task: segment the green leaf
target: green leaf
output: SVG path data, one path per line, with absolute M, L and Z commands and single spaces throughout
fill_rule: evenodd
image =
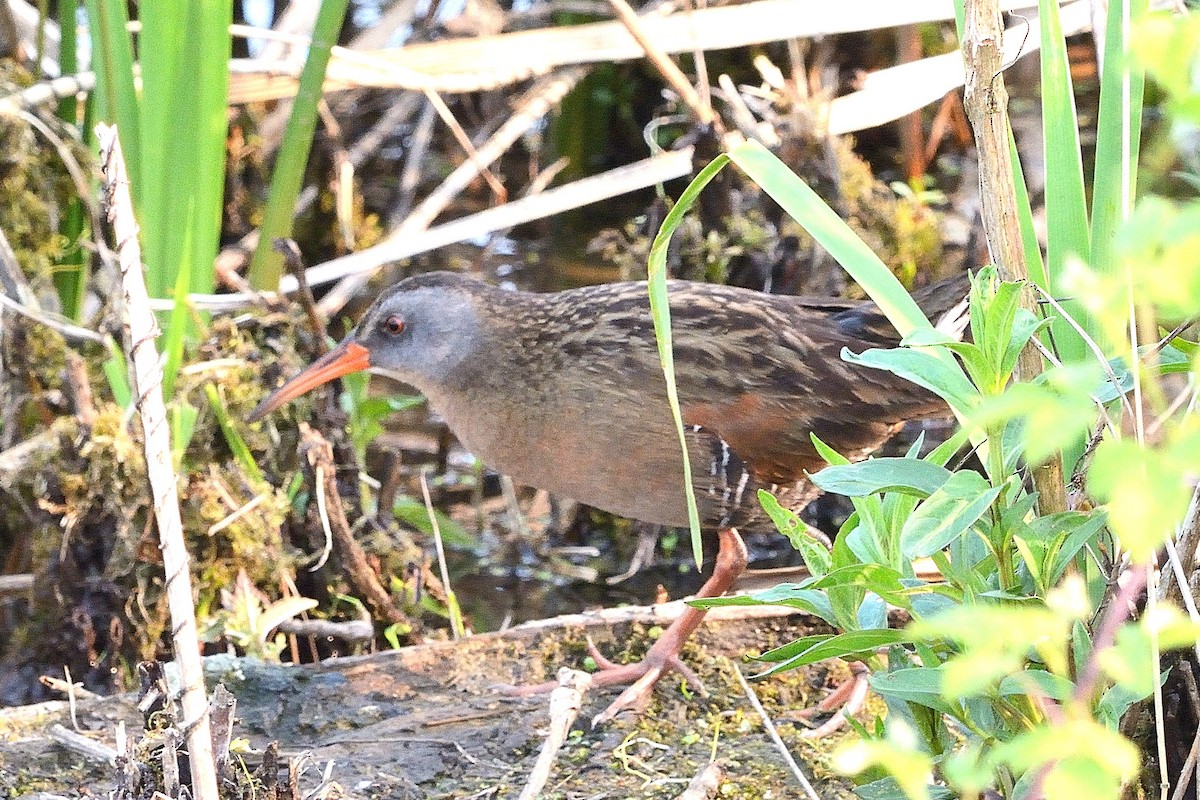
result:
M 688 605 L 701 609 L 728 606 L 787 606 L 819 617 L 832 625 L 836 625 L 837 621 L 827 594 L 822 591 L 805 588 L 806 584 L 787 583 L 759 592 L 747 595 L 733 595 L 716 598 L 708 598 L 689 601 Z
M 943 713 L 954 714 L 956 709 L 945 698 L 943 686 L 944 669 L 941 665 L 934 667 L 922 667 L 904 668 L 889 672 L 876 672 L 868 678 L 871 688 L 880 694 L 919 704 Z
M 143 185 L 138 217 L 142 226 L 143 258 L 147 266 L 147 287 L 152 297 L 163 297 L 180 284 L 179 274 L 186 271 L 188 290 L 207 294 L 214 288 L 214 258 L 218 249 L 225 188 L 224 173 L 228 116 L 227 101 L 231 47 L 232 0 L 177 0 L 173 2 L 140 4 L 138 10 L 142 28 L 137 41 L 141 83 L 140 109 L 142 158 L 139 172 L 130 171 L 132 181 Z
M 1028 669 L 1002 678 L 998 690 L 1001 696 L 1025 696 L 1033 693 L 1031 689 L 1044 696 L 1060 701 L 1068 701 L 1073 695 L 1075 686 L 1070 680 L 1043 670 L 1035 669 Z
M 831 553 L 808 532 L 808 526 L 792 510 L 783 508 L 775 497 L 761 488 L 757 493 L 760 503 L 778 530 L 788 538 L 793 548 L 799 552 L 811 575 L 819 578 L 830 571 L 832 559 Z
M 1079 512 L 1063 512 L 1034 519 L 1030 524 L 1030 529 L 1041 535 L 1045 535 L 1043 529 L 1048 529 L 1054 536 L 1054 547 L 1048 551 L 1044 569 L 1048 585 L 1056 585 L 1079 551 L 1102 531 L 1108 519 L 1102 508 L 1086 514 Z
M 1003 281 L 996 283 L 977 281 L 973 284 L 972 307 L 972 329 L 978 331 L 979 337 L 975 342 L 985 354 L 995 380 L 1003 383 L 1002 365 L 1011 346 L 1014 332 L 1013 325 L 1018 308 L 1020 294 L 1024 287 L 1019 283 Z M 973 324 L 978 317 L 979 325 Z M 985 392 L 993 388 L 986 387 Z
M 1104 37 L 1105 47 L 1101 73 L 1094 174 L 1111 178 L 1092 182 L 1091 264 L 1100 272 L 1113 272 L 1116 267 L 1111 248 L 1115 233 L 1131 207 L 1137 187 L 1137 167 L 1142 125 L 1142 111 L 1145 75 L 1139 64 L 1129 56 L 1122 16 L 1126 6 L 1135 26 L 1145 15 L 1148 0 L 1131 0 L 1127 3 L 1110 3 Z M 1120 178 L 1124 170 L 1129 177 L 1128 183 Z
M 992 487 L 977 473 L 964 471 L 956 473 L 939 489 L 920 505 L 905 523 L 901 531 L 901 550 L 907 558 L 913 559 L 928 556 L 943 549 L 967 530 L 986 512 L 1004 487 Z
M 998 379 L 1001 385 L 1011 377 L 1021 352 L 1029 341 L 1039 332 L 1052 324 L 1052 318 L 1040 319 L 1026 309 L 1021 308 L 1017 310 L 1016 317 L 1011 326 L 1011 335 L 1001 361 L 997 367 Z
M 950 478 L 952 473 L 944 467 L 915 458 L 884 457 L 841 466 L 830 466 L 812 475 L 811 481 L 824 491 L 854 497 L 893 491 L 923 497 L 927 497 L 945 484 Z
M 991 694 L 994 685 L 1008 675 L 1021 669 L 1023 658 L 1015 653 L 997 653 L 986 650 L 972 649 L 947 661 L 943 669 L 943 691 L 948 699 L 958 700 L 970 697 Z
M 898 781 L 890 776 L 853 788 L 854 794 L 862 800 L 911 800 L 911 796 L 902 789 Z M 958 795 L 947 787 L 943 786 L 928 785 L 924 796 L 932 800 L 955 800 Z
M 847 458 L 838 453 L 825 443 L 819 439 L 816 434 L 810 432 L 810 438 L 817 452 L 826 462 L 832 466 L 837 466 L 846 465 L 851 463 Z
M 1192 493 L 1185 475 L 1194 471 L 1196 448 L 1200 446 L 1200 437 L 1194 434 L 1172 442 L 1169 448 L 1145 448 L 1130 440 L 1106 439 L 1097 446 L 1087 480 L 1088 491 L 1107 505 L 1110 527 L 1136 563 L 1143 563 L 1153 555 L 1184 518 Z
M 859 775 L 870 770 L 876 774 L 880 767 L 889 774 L 897 787 L 908 800 L 930 800 L 931 796 L 928 780 L 933 771 L 933 761 L 930 755 L 916 748 L 916 734 L 906 723 L 890 723 L 886 739 L 859 739 L 839 749 L 835 754 L 834 767 L 844 774 Z
M 1096 767 L 1096 756 L 1091 755 L 1083 757 L 1069 758 L 1053 763 L 1046 776 L 1044 787 L 1046 800 L 1076 800 L 1076 798 L 1102 798 L 1118 796 L 1122 784 L 1124 780 Z
M 851 586 L 874 592 L 891 604 L 903 607 L 908 606 L 908 600 L 901 574 L 888 566 L 872 563 L 862 563 L 836 569 L 821 577 L 805 583 L 806 588 L 827 590 Z
M 1041 464 L 1054 453 L 1090 431 L 1095 417 L 1094 404 L 1088 390 L 1094 383 L 1095 369 L 1089 366 L 1047 370 L 1038 383 L 1018 383 L 1010 386 L 1003 394 L 985 398 L 968 416 L 969 424 L 985 430 L 992 430 L 1010 420 L 1019 419 L 1024 423 L 1021 433 L 1022 448 L 1028 463 Z
M 1089 719 L 1077 717 L 1067 717 L 1061 724 L 1053 726 L 1039 726 L 997 745 L 991 757 L 994 762 L 1010 766 L 1014 771 L 1022 772 L 1050 762 L 1068 759 L 1083 759 L 1091 763 L 1093 769 L 1122 780 L 1132 777 L 1136 772 L 1139 760 L 1137 748 L 1129 740 Z M 1073 797 L 1093 797 L 1098 795 L 1084 794 Z
M 1096 710 L 1096 719 L 1112 730 L 1118 730 L 1121 720 L 1132 705 L 1144 699 L 1148 693 L 1144 693 L 1129 685 L 1118 683 L 1107 689 L 1102 695 Z
M 867 656 L 879 648 L 894 644 L 913 641 L 911 635 L 902 630 L 890 629 L 864 629 L 831 636 L 827 635 L 810 636 L 763 654 L 754 660 L 776 662 L 776 666 L 754 677 L 758 678 L 832 658 L 859 658 Z
M 1105 674 L 1116 683 L 1125 687 L 1138 699 L 1149 696 L 1161 679 L 1159 668 L 1154 656 L 1154 638 L 1160 651 L 1194 646 L 1200 637 L 1200 624 L 1193 623 L 1176 608 L 1160 604 L 1153 615 L 1147 615 L 1137 622 L 1124 624 L 1118 631 L 1114 645 L 1099 653 L 1099 660 Z

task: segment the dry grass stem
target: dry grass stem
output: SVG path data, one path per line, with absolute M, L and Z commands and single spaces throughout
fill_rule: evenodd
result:
M 779 735 L 769 715 L 754 691 L 738 668 L 734 665 L 733 672 L 748 700 L 759 715 L 768 734 L 797 779 L 809 800 L 821 800 L 810 782 Z
M 715 125 L 720 126 L 720 122 L 710 103 L 702 99 L 685 74 L 655 42 L 652 36 L 647 33 L 635 11 L 625 0 L 608 0 L 618 19 L 625 27 L 644 52 L 646 57 L 672 89 L 677 93 L 699 123 L 704 126 Z
M 587 73 L 587 67 L 574 67 L 540 81 L 528 92 L 525 99 L 509 119 L 504 122 L 475 153 L 475 157 L 463 163 L 447 176 L 440 186 L 428 195 L 390 235 L 378 247 L 384 247 L 402 242 L 410 242 L 418 233 L 425 232 L 440 213 L 479 175 L 481 170 L 495 161 L 563 99 Z M 378 267 L 344 279 L 320 301 L 319 307 L 325 316 L 331 316 L 343 307 L 366 283 Z
M 457 641 L 465 636 L 461 615 L 457 611 L 457 604 L 453 600 L 453 595 L 440 527 L 432 502 L 425 472 L 421 472 L 420 479 L 423 499 L 433 535 L 442 583 L 446 594 L 453 637 Z
M 495 89 L 543 75 L 564 66 L 642 59 L 644 51 L 623 23 L 614 21 L 555 27 L 441 41 L 373 51 L 333 51 L 324 88 L 326 92 L 365 87 L 434 90 L 446 93 L 469 92 Z M 811 4 L 798 14 L 796 0 L 757 0 L 739 5 L 702 8 L 683 14 L 640 19 L 644 35 L 666 54 L 736 48 L 777 41 L 824 36 L 951 19 L 952 6 L 940 0 L 859 0 L 836 4 Z M 296 90 L 295 65 L 284 61 L 257 60 L 246 66 L 260 74 L 236 74 L 230 88 L 231 103 L 262 101 L 294 96 Z M 999 4 L 1006 10 L 1036 7 L 1034 0 L 1004 0 Z M 1086 17 L 1088 2 L 1080 3 Z

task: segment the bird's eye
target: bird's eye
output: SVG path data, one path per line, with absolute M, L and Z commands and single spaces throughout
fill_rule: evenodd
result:
M 402 318 L 396 315 L 388 316 L 382 323 L 381 327 L 383 331 L 391 335 L 398 335 L 404 330 L 405 324 Z

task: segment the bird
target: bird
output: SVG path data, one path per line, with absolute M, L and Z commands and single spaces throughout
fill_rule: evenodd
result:
M 682 452 L 656 344 L 646 282 L 615 282 L 543 294 L 504 288 L 459 273 L 432 272 L 406 278 L 380 294 L 351 333 L 332 350 L 266 397 L 248 418 L 253 423 L 306 392 L 346 374 L 374 368 L 418 389 L 465 447 L 486 464 L 520 482 L 627 518 L 674 527 L 688 526 Z M 701 527 L 719 532 L 716 565 L 696 597 L 717 597 L 727 592 L 748 563 L 740 531 L 768 524 L 756 496 L 760 487 L 778 494 L 782 504 L 797 511 L 819 493 L 807 477 L 826 465 L 812 442 L 813 435 L 854 461 L 868 456 L 908 420 L 947 415 L 947 405 L 934 394 L 891 373 L 850 364 L 841 352 L 898 346 L 900 335 L 872 301 L 777 295 L 724 285 L 668 280 L 675 381 Z M 685 643 L 706 612 L 690 607 L 654 643 L 640 662 L 618 665 L 599 656 L 592 686 L 629 685 L 592 723 L 605 723 L 623 711 L 644 709 L 654 684 L 665 672 L 676 671 L 697 687 L 700 682 L 679 656 Z M 965 319 L 966 284 L 965 276 L 922 289 L 913 297 L 928 316 L 961 332 Z

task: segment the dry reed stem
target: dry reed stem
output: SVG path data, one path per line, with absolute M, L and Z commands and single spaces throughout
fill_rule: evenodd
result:
M 479 175 L 480 171 L 495 161 L 564 98 L 590 70 L 585 67 L 573 67 L 541 80 L 527 93 L 525 99 L 509 119 L 504 122 L 475 153 L 476 157 L 466 161 L 449 174 L 439 187 L 429 194 L 381 244 L 388 245 L 411 239 L 414 235 L 426 231 L 438 215 Z M 322 313 L 328 317 L 340 310 L 359 289 L 366 285 L 377 268 L 357 275 L 345 278 L 318 303 Z
M 186 731 L 192 779 L 192 795 L 199 800 L 218 800 L 219 795 L 213 756 L 207 700 L 195 616 L 187 552 L 184 539 L 166 410 L 162 392 L 162 368 L 155 344 L 159 331 L 148 301 L 138 237 L 138 228 L 131 202 L 128 178 L 116 127 L 101 125 L 95 130 L 99 140 L 109 218 L 113 228 L 124 293 L 124 322 L 128 344 L 128 360 L 133 366 L 136 403 L 142 421 L 146 462 L 163 560 L 169 610 L 172 621 L 172 643 L 181 683 L 182 728 Z
M 642 49 L 648 59 L 664 79 L 680 97 L 700 124 L 704 126 L 714 125 L 718 127 L 718 133 L 722 133 L 722 126 L 710 103 L 702 99 L 687 77 L 663 49 L 658 46 L 644 28 L 638 16 L 626 0 L 609 0 L 610 4 L 619 20 Z

